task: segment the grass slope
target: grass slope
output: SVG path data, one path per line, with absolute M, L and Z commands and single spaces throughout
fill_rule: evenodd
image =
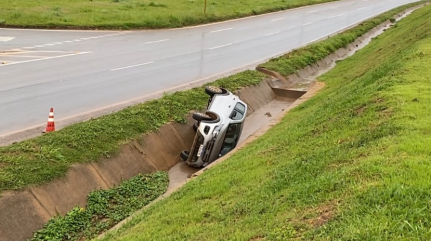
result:
M 335 0 L 241 0 L 237 1 L 225 0 L 208 0 L 206 16 L 203 12 L 205 0 L 159 0 L 155 1 L 147 0 L 32 0 L 1 0 L 0 5 L 0 26 L 67 28 L 99 28 L 118 29 L 141 28 L 165 28 L 180 27 L 188 25 L 194 25 L 254 15 L 283 10 L 308 5 L 329 2 Z
M 431 127 L 429 123 L 431 115 L 431 40 L 431 6 L 427 6 L 404 19 L 352 57 L 339 63 L 336 68 L 319 78 L 328 85 L 324 90 L 304 104 L 295 109 L 270 131 L 223 163 L 207 171 L 168 198 L 150 207 L 117 232 L 112 233 L 103 240 L 292 240 L 431 240 L 431 217 L 430 211 L 431 181 L 429 177 L 431 170 Z

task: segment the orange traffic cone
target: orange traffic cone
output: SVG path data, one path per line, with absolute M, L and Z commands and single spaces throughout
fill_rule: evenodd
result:
M 46 131 L 45 129 L 44 133 L 47 132 L 51 132 L 55 131 L 55 126 L 54 119 L 53 108 L 51 108 L 50 111 L 47 124 Z

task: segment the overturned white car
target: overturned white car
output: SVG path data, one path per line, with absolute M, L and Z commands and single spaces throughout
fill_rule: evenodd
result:
M 212 86 L 207 86 L 205 90 L 210 96 L 206 113 L 194 113 L 193 118 L 198 122 L 195 126 L 196 133 L 192 148 L 188 151 L 182 151 L 180 156 L 185 163 L 194 167 L 204 167 L 235 148 L 239 140 L 247 112 L 247 105 L 235 95 L 225 89 Z

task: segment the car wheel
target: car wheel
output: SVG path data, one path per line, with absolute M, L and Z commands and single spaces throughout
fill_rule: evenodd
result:
M 222 94 L 223 92 L 224 91 L 220 88 L 215 86 L 207 86 L 205 87 L 205 91 L 208 95 L 212 96 L 216 94 Z
M 202 113 L 198 112 L 194 112 L 192 116 L 194 120 L 199 121 L 206 120 L 210 120 L 212 119 L 209 115 Z
M 189 153 L 191 152 L 188 151 L 181 151 L 180 156 L 183 161 L 187 161 L 188 157 L 189 157 Z

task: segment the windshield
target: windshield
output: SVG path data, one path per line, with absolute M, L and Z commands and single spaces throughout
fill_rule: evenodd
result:
M 237 124 L 230 124 L 228 127 L 219 156 L 223 156 L 235 148 L 239 139 L 239 136 L 241 128 L 241 124 L 239 123 Z

